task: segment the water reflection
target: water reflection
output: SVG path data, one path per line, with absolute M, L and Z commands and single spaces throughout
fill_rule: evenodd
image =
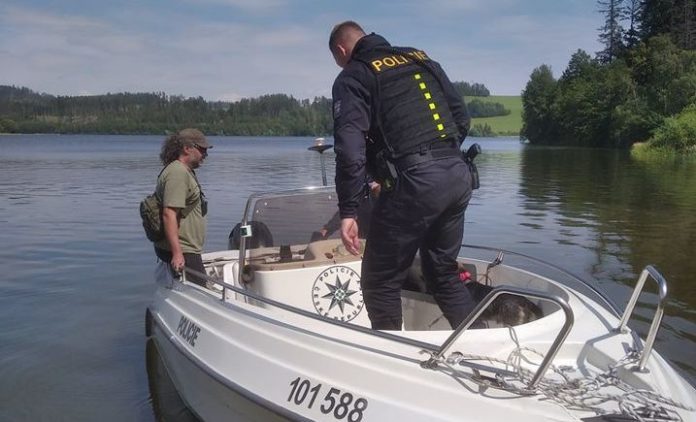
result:
M 150 400 L 156 420 L 160 422 L 198 422 L 199 420 L 186 406 L 177 391 L 165 367 L 154 340 L 148 339 L 146 343 L 146 359 L 149 391 L 150 393 Z
M 522 198 L 523 216 L 528 218 L 527 227 L 543 230 L 547 219 L 555 214 L 554 225 L 559 226 L 553 239 L 560 245 L 576 245 L 590 252 L 593 257 L 588 267 L 590 274 L 623 305 L 645 265 L 654 264 L 668 280 L 669 298 L 666 317 L 658 339 L 658 349 L 672 359 L 693 381 L 696 377 L 692 344 L 684 344 L 685 332 L 696 333 L 696 290 L 692 285 L 696 264 L 693 254 L 696 234 L 696 160 L 678 160 L 646 162 L 634 160 L 627 151 L 526 147 L 521 154 L 521 175 L 519 188 Z M 643 337 L 647 333 L 657 300 L 652 284 L 641 297 L 632 324 Z

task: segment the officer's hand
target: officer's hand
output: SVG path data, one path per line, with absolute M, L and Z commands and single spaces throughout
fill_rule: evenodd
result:
M 341 238 L 344 245 L 349 252 L 354 255 L 359 255 L 360 251 L 360 243 L 358 233 L 358 224 L 355 218 L 343 218 L 341 221 Z
M 381 191 L 381 185 L 377 182 L 373 181 L 368 184 L 370 189 L 371 194 L 373 198 L 378 198 Z

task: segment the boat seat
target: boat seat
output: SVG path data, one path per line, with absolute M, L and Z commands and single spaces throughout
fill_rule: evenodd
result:
M 356 256 L 347 251 L 347 250 L 340 239 L 327 239 L 313 242 L 309 244 L 305 253 L 304 261 L 318 261 L 323 263 L 330 262 L 343 262 L 356 260 L 360 259 L 360 256 Z M 360 244 L 364 245 L 364 239 Z M 363 250 L 361 252 L 365 250 L 363 245 Z
M 259 257 L 249 260 L 249 264 L 250 268 L 256 271 L 272 271 L 303 268 L 323 266 L 349 262 L 360 260 L 362 256 L 355 256 L 348 252 L 340 239 L 326 239 L 312 242 L 303 250 L 303 245 L 294 245 L 290 246 L 290 252 L 285 251 L 285 255 L 289 255 L 293 257 L 292 259 L 281 259 L 280 248 L 261 248 L 265 253 L 267 250 L 272 252 L 265 255 L 266 261 L 260 260 Z

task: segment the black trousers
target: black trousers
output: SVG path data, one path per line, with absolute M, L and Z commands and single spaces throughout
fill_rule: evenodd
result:
M 184 253 L 185 265 L 187 267 L 205 274 L 205 269 L 203 264 L 201 255 L 194 253 Z M 166 250 L 155 247 L 155 253 L 160 260 L 169 264 L 171 263 L 172 255 L 171 251 Z M 206 286 L 206 280 L 191 273 L 187 273 L 187 280 L 204 287 Z M 170 264 L 170 268 L 173 276 L 178 277 L 178 274 L 174 273 L 173 269 Z
M 400 330 L 402 323 L 401 290 L 417 252 L 420 248 L 423 274 L 429 290 L 452 327 L 458 326 L 476 305 L 464 284 L 459 279 L 456 260 L 463 237 L 464 214 L 471 196 L 471 178 L 468 167 L 463 160 L 455 156 L 419 164 L 401 173 L 393 191 L 381 193 L 373 210 L 362 267 L 361 285 L 365 304 L 373 329 Z

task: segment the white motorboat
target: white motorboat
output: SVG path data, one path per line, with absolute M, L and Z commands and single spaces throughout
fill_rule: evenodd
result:
M 161 278 L 147 314 L 147 335 L 155 342 L 174 384 L 188 407 L 204 421 L 227 421 L 233 417 L 251 420 L 397 421 L 598 421 L 603 420 L 696 421 L 696 391 L 652 348 L 662 317 L 667 290 L 665 279 L 650 265 L 642 273 L 626 309 L 622 314 L 596 290 L 559 268 L 514 253 L 487 248 L 464 247 L 461 262 L 469 277 L 495 287 L 460 326 L 452 331 L 430 295 L 421 291 L 402 291 L 404 323 L 401 331 L 371 331 L 360 289 L 360 257 L 348 254 L 336 234 L 310 242 L 311 233 L 321 228 L 337 209 L 333 188 L 310 188 L 302 190 L 251 195 L 240 225 L 238 248 L 204 254 L 208 288 L 187 282 Z M 650 280 L 658 283 L 659 296 L 652 324 L 645 342 L 626 326 L 645 283 Z M 500 323 L 491 304 L 502 294 L 524 297 L 539 309 L 542 314 L 513 325 Z M 418 282 L 420 277 L 416 263 L 409 277 Z

